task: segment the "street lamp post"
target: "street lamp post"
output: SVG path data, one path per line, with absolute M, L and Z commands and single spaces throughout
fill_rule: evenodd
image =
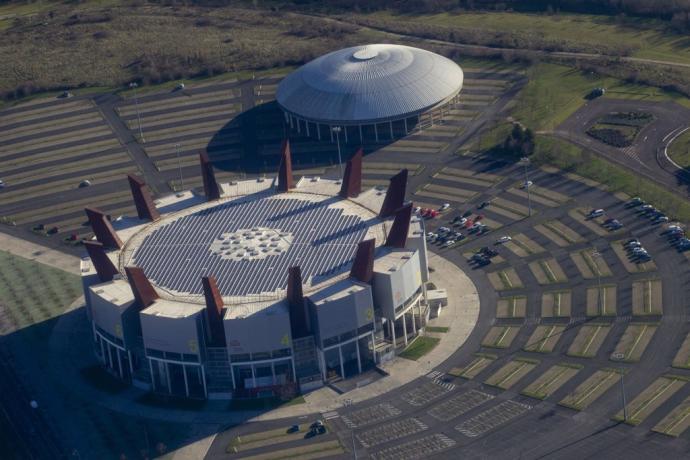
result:
M 628 418 L 627 405 L 625 389 L 624 384 L 624 368 L 619 368 L 620 376 L 621 392 L 623 411 L 623 422 L 627 422 Z M 618 352 L 613 354 L 612 358 L 616 360 L 623 360 L 626 354 Z
M 525 187 L 527 191 L 528 205 L 528 217 L 531 217 L 532 212 L 531 205 L 531 197 L 530 188 L 527 169 L 531 162 L 528 157 L 522 157 L 520 160 L 524 167 L 525 179 Z
M 339 140 L 339 132 L 340 134 L 342 128 L 339 126 L 333 126 L 332 131 L 336 134 L 337 146 L 338 154 L 338 158 L 340 170 L 340 177 L 341 181 L 343 180 L 344 176 L 342 164 L 341 151 Z
M 182 168 L 180 156 L 180 145 L 181 144 L 177 143 L 175 145 L 176 155 L 178 162 L 179 175 L 180 185 L 180 192 L 184 192 L 184 185 L 182 172 Z
M 138 124 L 138 128 L 140 136 L 142 143 L 145 143 L 145 139 L 144 139 L 141 121 L 140 113 L 138 103 L 138 98 L 136 88 L 137 90 L 138 84 L 135 82 L 131 82 L 129 86 L 134 90 L 135 104 L 137 115 Z

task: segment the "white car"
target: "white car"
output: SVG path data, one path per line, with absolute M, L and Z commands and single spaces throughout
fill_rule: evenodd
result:
M 511 241 L 513 239 L 509 236 L 501 236 L 497 241 L 498 244 L 503 244 Z
M 4 188 L 6 184 L 5 185 L 4 181 L 0 180 L 0 189 Z
M 521 188 L 523 188 L 523 189 L 531 187 L 533 184 L 533 182 L 528 180 L 529 181 L 524 182 L 521 184 Z
M 593 218 L 599 217 L 604 215 L 605 213 L 606 212 L 602 209 L 593 209 L 588 215 L 588 217 Z
M 461 217 L 456 223 L 456 225 L 463 226 L 467 223 L 467 218 L 463 217 Z
M 421 207 L 418 206 L 414 208 L 414 212 L 415 214 L 419 214 L 421 210 Z
M 185 84 L 181 82 L 182 83 L 178 83 L 175 88 L 177 90 L 181 90 L 185 89 Z
M 447 210 L 450 206 L 450 204 L 449 203 L 445 203 L 441 205 L 440 210 L 441 211 Z
M 642 254 L 642 253 L 646 254 L 648 252 L 644 248 L 640 246 L 641 247 L 636 247 L 632 248 L 632 253 L 635 254 Z
M 437 230 L 442 233 L 446 233 L 450 232 L 450 228 L 446 227 L 441 227 Z
M 454 244 L 455 244 L 455 240 L 450 240 L 446 241 L 445 245 L 446 247 L 451 246 Z

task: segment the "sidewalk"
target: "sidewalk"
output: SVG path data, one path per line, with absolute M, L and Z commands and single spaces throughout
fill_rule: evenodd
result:
M 396 357 L 391 361 L 381 366 L 390 375 L 363 387 L 358 388 L 341 395 L 327 387 L 316 390 L 304 396 L 306 403 L 277 409 L 258 416 L 250 421 L 262 421 L 332 411 L 344 406 L 344 401 L 348 399 L 355 403 L 379 396 L 396 389 L 429 372 L 451 356 L 458 348 L 462 346 L 472 331 L 478 319 L 480 305 L 478 292 L 471 280 L 456 266 L 437 254 L 429 253 L 429 266 L 435 270 L 430 275 L 430 281 L 440 288 L 446 289 L 448 296 L 448 305 L 444 309 L 441 316 L 430 321 L 429 325 L 433 326 L 450 327 L 449 332 L 438 336 L 441 340 L 433 350 L 419 360 L 414 361 Z
M 0 249 L 15 255 L 75 274 L 79 274 L 80 270 L 80 260 L 78 257 L 71 255 L 28 241 L 0 232 Z

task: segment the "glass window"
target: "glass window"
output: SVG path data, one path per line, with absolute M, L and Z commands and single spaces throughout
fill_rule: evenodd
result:
M 339 377 L 343 377 L 341 373 L 339 351 L 337 347 L 324 352 L 324 358 L 326 370 L 326 376 L 327 380 L 333 379 Z
M 147 356 L 159 358 L 163 358 L 164 356 L 163 352 L 158 350 L 152 349 L 148 349 L 147 347 L 146 352 Z
M 171 352 L 165 352 L 165 358 L 170 360 L 181 361 L 182 361 L 182 355 L 181 353 Z
M 179 364 L 171 363 L 167 363 L 171 386 L 170 391 L 171 394 L 177 396 L 186 397 L 186 391 L 184 378 L 184 369 L 183 365 Z
M 205 396 L 204 388 L 203 383 L 203 378 L 201 374 L 202 370 L 201 366 L 191 365 L 186 365 L 184 366 L 188 384 L 189 392 L 189 397 L 198 398 L 204 398 Z
M 231 354 L 230 357 L 231 362 L 243 362 L 250 361 L 250 355 L 248 354 Z
M 198 355 L 194 354 L 183 354 L 183 360 L 187 362 L 199 362 Z
M 257 353 L 252 353 L 251 356 L 252 361 L 266 360 L 271 359 L 271 353 L 269 352 L 261 352 Z

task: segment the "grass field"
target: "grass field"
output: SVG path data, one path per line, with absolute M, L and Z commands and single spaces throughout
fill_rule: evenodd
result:
M 628 83 L 614 78 L 591 74 L 566 66 L 545 63 L 541 63 L 528 68 L 529 82 L 521 92 L 517 99 L 513 117 L 536 131 L 553 130 L 588 101 L 584 98 L 593 89 L 599 87 L 606 88 L 606 97 L 611 98 L 653 101 L 664 101 L 673 100 L 690 108 L 690 100 L 679 94 L 648 86 Z
M 674 218 L 686 221 L 690 220 L 690 205 L 687 201 L 652 182 L 622 168 L 610 162 L 566 141 L 547 136 L 537 136 L 536 151 L 532 159 L 535 164 L 550 164 L 556 167 L 599 182 L 604 185 L 612 192 L 621 191 L 632 196 L 639 196 L 663 210 Z
M 0 334 L 4 334 L 46 321 L 61 314 L 63 310 L 81 294 L 81 282 L 78 276 L 12 255 L 0 250 L 0 314 Z
M 686 168 L 690 167 L 690 129 L 689 129 L 675 139 L 668 149 L 668 154 L 679 166 Z
M 493 12 L 489 13 L 448 13 L 429 15 L 399 15 L 389 12 L 379 12 L 364 16 L 374 24 L 378 21 L 391 21 L 423 24 L 457 31 L 463 29 L 487 36 L 498 34 L 510 34 L 517 38 L 514 42 L 528 48 L 533 44 L 558 49 L 587 50 L 594 53 L 599 50 L 605 52 L 612 49 L 629 50 L 637 57 L 686 63 L 690 62 L 690 47 L 687 37 L 679 34 L 668 33 L 663 22 L 653 20 L 630 18 L 623 19 L 606 16 L 561 13 L 552 15 L 538 14 Z
M 428 353 L 440 343 L 440 339 L 436 338 L 420 336 L 405 349 L 399 356 L 410 360 L 417 360 Z

